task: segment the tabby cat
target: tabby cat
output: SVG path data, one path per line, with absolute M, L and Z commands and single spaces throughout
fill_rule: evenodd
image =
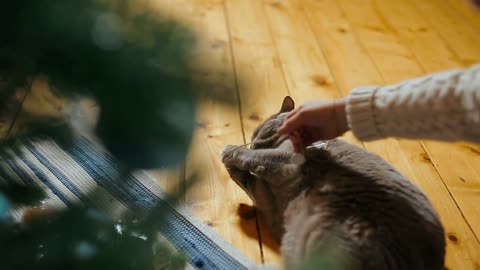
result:
M 299 269 L 300 265 L 309 260 L 334 259 L 333 266 L 321 269 L 410 270 L 443 270 L 445 253 L 445 243 L 444 230 L 437 214 L 426 196 L 413 184 L 383 159 L 361 148 L 341 140 L 321 141 L 306 149 L 303 154 L 294 154 L 292 143 L 287 136 L 279 136 L 276 131 L 280 127 L 289 111 L 294 110 L 294 101 L 289 97 L 285 97 L 280 112 L 270 117 L 254 131 L 250 148 L 239 146 L 228 145 L 222 155 L 222 160 L 231 177 L 249 196 L 253 201 L 257 210 L 265 221 L 275 239 L 281 243 L 281 249 L 286 269 Z

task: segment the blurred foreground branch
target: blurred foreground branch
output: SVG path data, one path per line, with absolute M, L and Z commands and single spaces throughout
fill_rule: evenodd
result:
M 156 168 L 173 165 L 184 160 L 192 138 L 196 109 L 196 100 L 200 96 L 228 104 L 234 102 L 218 87 L 217 79 L 234 75 L 222 70 L 211 76 L 198 76 L 191 70 L 199 71 L 201 67 L 191 67 L 190 54 L 196 43 L 197 37 L 183 25 L 151 11 L 145 1 L 107 0 L 25 0 L 23 1 L 0 1 L 0 80 L 3 94 L 10 95 L 20 88 L 27 88 L 35 78 L 45 77 L 50 88 L 68 99 L 83 96 L 93 97 L 101 109 L 95 132 L 111 153 L 118 158 L 126 173 L 137 168 Z M 12 222 L 7 213 L 16 206 L 37 205 L 43 193 L 33 187 L 1 185 L 0 190 L 0 269 L 154 269 L 161 265 L 163 269 L 179 269 L 183 262 L 158 240 L 152 221 L 158 222 L 162 218 L 160 206 L 150 213 L 136 211 L 120 223 L 104 213 L 89 207 L 75 207 L 34 218 L 23 224 Z M 57 142 L 68 144 L 71 131 L 51 119 L 39 119 L 32 122 L 34 126 L 26 136 L 55 138 Z M 129 185 L 125 177 L 118 177 L 118 185 Z M 0 146 L 14 145 L 17 139 L 13 138 Z

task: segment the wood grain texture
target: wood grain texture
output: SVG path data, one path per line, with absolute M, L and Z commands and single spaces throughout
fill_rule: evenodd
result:
M 244 144 L 244 140 L 235 79 L 227 73 L 233 73 L 234 69 L 224 6 L 222 1 L 215 0 L 201 1 L 180 0 L 173 2 L 172 9 L 173 16 L 182 19 L 195 30 L 199 37 L 197 46 L 192 54 L 192 62 L 201 70 L 192 70 L 200 76 L 208 77 L 215 76 L 218 83 L 215 87 L 234 103 L 229 106 L 207 98 L 201 98 L 197 119 L 197 128 L 190 153 L 186 165 L 186 178 L 195 178 L 195 184 L 187 191 L 185 200 L 196 216 L 216 230 L 219 234 L 254 261 L 260 263 L 261 259 L 260 244 L 258 238 L 255 214 L 246 217 L 239 215 L 239 208 L 242 204 L 251 205 L 251 201 L 247 196 L 229 177 L 220 159 L 223 148 L 228 144 Z M 219 69 L 224 71 L 218 73 Z
M 20 110 L 8 135 L 9 138 L 15 137 L 28 131 L 30 126 L 37 120 L 50 119 L 53 121 L 59 121 L 64 115 L 65 111 L 65 99 L 55 94 L 51 91 L 45 78 L 40 77 L 33 80 L 30 91 L 29 91 L 24 100 Z
M 375 8 L 376 4 L 370 0 L 352 2 L 341 0 L 337 0 L 340 9 L 351 23 L 353 30 L 361 45 L 365 47 L 368 54 L 376 66 L 385 83 L 393 83 L 403 80 L 420 76 L 427 73 L 419 63 L 411 48 L 401 41 L 389 25 L 384 23 L 383 16 L 380 16 Z M 455 235 L 455 237 L 449 237 L 448 248 L 447 265 L 457 269 L 474 269 L 479 254 L 478 247 L 478 242 L 468 226 L 464 226 L 463 236 L 457 238 L 458 224 L 450 225 L 451 214 L 440 207 L 444 207 L 444 199 L 450 197 L 448 192 L 452 193 L 457 202 L 463 202 L 462 213 L 469 212 L 469 223 L 476 222 L 475 211 L 471 205 L 475 205 L 474 198 L 465 196 L 468 194 L 455 194 L 447 181 L 447 189 L 440 193 L 432 188 L 424 178 L 419 178 L 423 165 L 419 159 L 415 162 L 410 159 L 409 166 L 413 173 L 413 179 L 427 192 L 439 211 L 445 224 L 447 235 Z M 407 150 L 411 153 L 417 152 L 424 157 L 424 162 L 431 166 L 435 163 L 434 168 L 439 168 L 440 157 L 429 151 L 425 152 L 424 148 L 429 149 L 430 147 L 411 141 L 399 140 L 401 150 Z M 437 187 L 443 184 L 444 177 L 441 173 L 439 178 L 436 172 L 430 167 L 432 174 L 428 177 L 436 180 Z M 442 158 L 444 168 L 448 168 L 447 162 L 452 162 Z M 463 166 L 466 172 L 477 173 L 471 166 L 469 171 Z M 434 46 L 433 44 L 427 43 L 422 46 Z M 450 208 L 454 209 L 455 204 L 451 203 Z M 464 160 L 460 154 L 457 159 Z M 473 261 L 464 261 L 465 257 Z M 455 146 L 449 145 L 450 150 Z M 460 248 L 459 243 L 465 245 Z M 429 164 L 428 161 L 434 161 Z
M 461 16 L 470 24 L 474 27 L 476 28 L 477 34 L 479 30 L 480 32 L 480 19 L 479 14 L 480 10 L 480 6 L 476 5 L 474 5 L 475 0 L 448 0 L 449 5 L 447 4 L 446 6 L 454 9 L 458 11 Z M 445 5 L 447 3 L 441 2 L 440 3 Z
M 282 66 L 264 9 L 262 1 L 252 0 L 225 0 L 228 22 L 236 71 L 243 76 L 248 79 L 248 83 L 240 84 L 238 88 L 239 93 L 245 138 L 249 141 L 254 129 L 264 120 L 271 115 L 279 111 L 284 97 L 289 94 Z M 266 227 L 260 218 L 259 226 L 262 244 L 263 260 L 267 263 L 277 263 L 281 261 L 279 255 L 279 247 L 271 238 Z
M 307 101 L 318 99 L 332 99 L 342 96 L 338 89 L 337 82 L 330 70 L 327 59 L 317 42 L 314 34 L 302 11 L 301 5 L 293 1 L 264 0 L 264 7 L 274 42 L 276 46 L 289 92 L 298 106 Z M 343 138 L 357 144 L 362 144 L 349 133 Z
M 478 206 L 480 197 L 475 195 L 480 187 L 479 176 L 480 160 L 480 156 L 477 150 L 478 146 L 466 144 L 456 145 L 438 142 L 427 141 L 423 143 L 433 163 L 452 194 L 462 210 L 467 220 L 474 231 L 478 240 L 480 227 L 479 210 Z M 433 27 L 424 21 L 424 17 L 413 9 L 405 2 L 394 2 L 390 3 L 378 2 L 379 11 L 381 11 L 386 24 L 390 25 L 390 29 L 395 29 L 400 39 L 405 39 L 405 31 L 401 31 L 400 23 L 405 24 L 400 17 L 408 18 L 407 23 L 413 24 L 408 28 L 416 27 L 414 25 L 425 25 L 426 32 L 435 34 L 435 36 L 428 34 L 433 40 L 423 39 L 417 39 L 415 44 L 402 40 L 405 45 L 409 47 L 412 53 L 415 57 L 421 70 L 411 65 L 402 67 L 403 68 L 409 68 L 417 74 L 429 73 L 441 70 L 445 70 L 460 67 L 464 65 L 455 51 L 450 51 L 443 40 L 433 38 L 440 35 L 431 30 Z M 460 6 L 463 2 L 457 1 Z M 431 59 L 433 55 L 436 59 Z M 476 62 L 480 62 L 479 57 Z
M 0 96 L 3 100 L 0 101 L 1 106 L 0 107 L 0 141 L 7 138 L 12 131 L 13 126 L 16 118 L 21 110 L 22 104 L 24 101 L 30 90 L 30 87 L 23 89 L 18 89 L 12 92 L 6 89 L 6 83 L 3 83 L 0 79 Z
M 480 11 L 471 8 L 467 0 L 354 0 L 150 0 L 150 4 L 162 14 L 181 20 L 198 34 L 200 40 L 191 56 L 193 72 L 198 78 L 214 78 L 217 82 L 210 91 L 223 92 L 234 106 L 203 97 L 199 105 L 196 131 L 189 156 L 183 166 L 169 170 L 149 171 L 167 191 L 182 193 L 180 200 L 188 204 L 196 216 L 212 227 L 253 261 L 280 264 L 281 260 L 277 247 L 268 236 L 268 231 L 251 210 L 251 200 L 229 178 L 220 161 L 220 155 L 225 145 L 248 143 L 254 128 L 265 118 L 277 111 L 284 96 L 291 95 L 299 105 L 307 100 L 335 98 L 346 95 L 357 86 L 386 84 L 452 68 L 463 68 L 480 62 Z M 457 145 L 427 141 L 423 142 L 391 139 L 361 144 L 349 132 L 344 138 L 384 157 L 426 192 L 441 216 L 447 232 L 447 268 L 451 270 L 480 269 L 480 146 L 462 143 Z M 37 79 L 26 99 L 18 118 L 13 113 L 0 118 L 0 138 L 6 135 L 9 125 L 15 121 L 11 134 L 15 135 L 25 130 L 31 116 L 57 117 L 63 114 L 66 102 L 51 93 L 43 80 Z M 197 178 L 197 183 L 187 191 L 186 179 Z M 23 99 L 24 92 L 17 97 Z
M 477 28 L 470 22 L 466 20 L 464 15 L 445 1 L 437 0 L 416 1 L 408 0 L 415 7 L 442 38 L 447 45 L 453 52 L 457 54 L 462 63 L 467 66 L 478 63 L 480 52 L 477 45 L 480 41 L 480 36 Z M 474 21 L 478 22 L 478 18 Z

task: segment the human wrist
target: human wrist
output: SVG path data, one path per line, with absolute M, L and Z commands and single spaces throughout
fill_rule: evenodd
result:
M 383 137 L 378 129 L 376 115 L 378 113 L 376 110 L 376 104 L 377 94 L 380 87 L 374 86 L 368 86 L 364 87 L 359 87 L 352 90 L 346 98 L 346 111 L 347 121 L 349 128 L 358 139 L 362 141 L 370 141 L 382 138 Z

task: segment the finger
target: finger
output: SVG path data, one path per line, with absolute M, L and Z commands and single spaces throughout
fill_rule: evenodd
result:
M 279 128 L 277 132 L 281 135 L 287 134 L 291 133 L 296 130 L 302 125 L 302 121 L 303 115 L 302 113 L 295 113 L 291 118 L 284 121 L 283 125 Z
M 300 146 L 296 144 L 294 144 L 294 153 L 300 153 L 301 149 L 300 151 Z
M 322 129 L 316 129 L 312 130 L 303 130 L 302 135 L 302 141 L 305 146 L 306 147 L 310 146 L 314 143 L 319 141 L 322 140 L 329 139 L 326 137 L 328 137 Z
M 299 109 L 294 110 L 288 113 L 286 119 L 289 119 L 290 118 L 296 114 L 300 111 L 300 107 Z
M 302 140 L 302 136 L 300 132 L 296 131 L 291 134 L 293 134 L 294 142 L 294 152 L 296 153 L 300 153 L 304 150 L 305 146 L 304 142 Z
M 310 139 L 306 139 L 302 142 L 304 142 L 305 147 L 311 146 L 312 144 L 318 141 L 319 140 Z
M 295 153 L 299 153 L 301 150 L 301 143 L 300 145 L 298 139 L 293 140 L 295 141 L 291 141 L 293 142 L 294 150 Z
M 298 144 L 298 138 L 295 133 L 291 133 L 290 135 L 289 133 L 289 138 L 292 143 L 294 148 L 294 152 L 296 152 L 298 147 L 297 148 Z
M 292 117 L 297 114 L 298 110 L 298 109 L 293 111 L 289 113 L 288 114 L 287 116 L 284 120 L 284 121 L 281 126 L 278 130 L 282 130 L 285 126 L 287 121 Z M 278 133 L 282 135 L 287 133 L 280 133 Z
M 297 146 L 296 142 L 295 137 L 291 136 L 293 137 L 290 137 L 290 139 L 293 145 L 294 151 L 296 154 L 297 152 Z

